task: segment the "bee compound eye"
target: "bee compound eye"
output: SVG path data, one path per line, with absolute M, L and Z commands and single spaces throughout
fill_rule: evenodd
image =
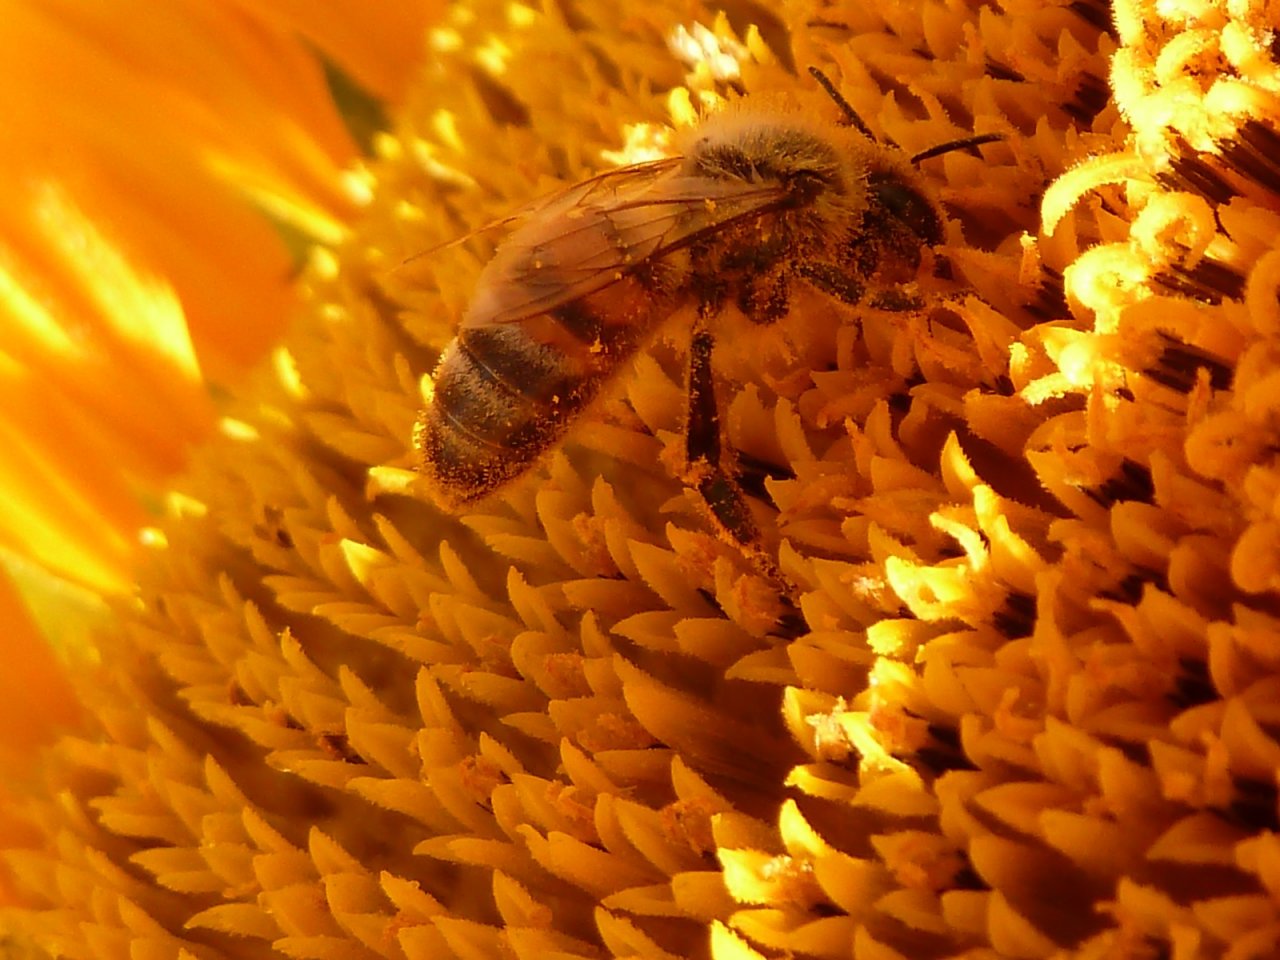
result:
M 868 190 L 874 200 L 893 217 L 901 222 L 928 245 L 936 245 L 943 240 L 940 218 L 934 207 L 919 191 L 899 177 L 889 174 L 873 174 L 868 180 Z

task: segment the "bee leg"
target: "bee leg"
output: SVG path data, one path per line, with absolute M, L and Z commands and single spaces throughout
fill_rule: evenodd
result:
M 757 277 L 746 276 L 740 283 L 738 305 L 744 315 L 754 323 L 762 325 L 771 325 L 786 315 L 791 307 L 787 274 L 780 270 Z
M 865 285 L 857 276 L 831 263 L 823 262 L 803 262 L 796 267 L 797 274 L 818 290 L 835 299 L 851 305 L 861 304 L 865 293 Z
M 810 262 L 799 266 L 796 273 L 820 291 L 845 303 L 856 305 L 863 303 L 866 291 L 862 282 L 854 275 L 833 264 L 824 262 Z M 895 312 L 904 312 L 922 309 L 926 302 L 915 293 L 903 287 L 892 286 L 878 291 L 867 304 L 877 309 Z
M 904 312 L 922 309 L 925 305 L 925 301 L 916 294 L 896 287 L 891 287 L 877 293 L 870 302 L 870 306 L 878 309 L 896 312 Z
M 686 430 L 686 457 L 690 478 L 720 527 L 740 546 L 753 546 L 759 541 L 759 534 L 740 489 L 723 469 L 719 411 L 716 399 L 711 361 L 714 339 L 701 312 L 691 338 L 688 368 L 688 412 Z
M 715 394 L 712 364 L 713 337 L 706 322 L 715 311 L 715 307 L 705 306 L 700 311 L 691 336 L 688 369 L 688 415 L 686 425 L 686 448 L 687 480 L 696 490 L 708 509 L 721 533 L 729 538 L 758 571 L 778 587 L 787 610 L 779 622 L 786 629 L 800 629 L 795 625 L 802 623 L 795 600 L 799 592 L 761 547 L 761 537 L 739 484 L 723 467 L 719 412 Z

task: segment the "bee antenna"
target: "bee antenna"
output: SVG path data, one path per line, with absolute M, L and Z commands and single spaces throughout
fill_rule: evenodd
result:
M 835 87 L 831 80 L 818 68 L 810 65 L 809 72 L 845 115 L 845 125 L 853 127 L 870 139 L 878 142 L 878 138 L 872 132 L 851 105 Z
M 1004 140 L 1004 135 L 997 133 L 988 133 L 941 143 L 916 154 L 909 159 L 914 166 L 928 159 L 958 150 L 971 148 L 987 143 Z

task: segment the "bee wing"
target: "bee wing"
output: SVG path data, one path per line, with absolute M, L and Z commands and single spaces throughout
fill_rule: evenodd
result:
M 610 170 L 539 197 L 504 215 L 482 224 L 460 235 L 418 251 L 404 259 L 395 269 L 399 269 L 422 259 L 431 257 L 443 251 L 459 246 L 480 235 L 526 221 L 542 214 L 544 210 L 559 209 L 586 202 L 595 194 L 634 179 L 650 179 L 682 162 L 680 157 L 671 157 L 629 165 Z
M 477 282 L 477 292 L 464 323 L 473 326 L 513 323 L 546 312 L 616 283 L 656 257 L 661 257 L 737 220 L 767 211 L 786 199 L 782 187 L 677 174 L 674 160 L 612 171 L 580 184 L 550 201 L 503 242 Z

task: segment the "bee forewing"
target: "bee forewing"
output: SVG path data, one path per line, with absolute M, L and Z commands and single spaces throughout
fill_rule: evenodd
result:
M 464 326 L 478 326 L 518 322 L 583 297 L 616 283 L 647 263 L 683 247 L 736 220 L 761 213 L 785 197 L 779 186 L 670 175 L 666 167 L 647 176 L 619 181 L 601 177 L 588 192 L 573 191 L 549 205 L 544 214 L 520 227 L 506 239 L 481 275 Z

